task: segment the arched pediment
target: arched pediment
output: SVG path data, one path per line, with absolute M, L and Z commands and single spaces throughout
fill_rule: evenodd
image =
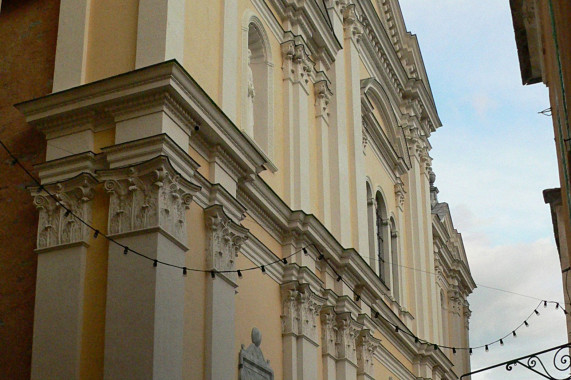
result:
M 366 132 L 371 138 L 373 144 L 381 155 L 395 170 L 398 175 L 404 174 L 410 168 L 410 163 L 404 134 L 395 110 L 387 93 L 380 82 L 373 78 L 361 79 L 361 101 L 363 124 Z

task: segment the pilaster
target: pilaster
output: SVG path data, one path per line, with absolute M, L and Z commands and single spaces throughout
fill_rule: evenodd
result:
M 235 377 L 235 347 L 234 343 L 235 327 L 235 290 L 238 286 L 236 273 L 224 273 L 236 269 L 235 262 L 242 245 L 247 238 L 248 230 L 232 221 L 225 213 L 223 207 L 218 204 L 205 209 L 204 213 L 207 234 L 206 265 L 207 270 L 218 272 L 213 279 L 208 279 L 206 288 L 205 333 L 206 342 L 205 369 L 206 367 L 205 378 L 213 380 L 220 379 L 229 379 Z
M 182 379 L 183 320 L 184 302 L 184 276 L 180 269 L 164 265 L 153 266 L 153 262 L 125 252 L 121 246 L 110 243 L 109 248 L 105 334 L 104 375 L 106 379 L 128 378 L 151 379 Z M 199 188 L 180 176 L 173 168 L 166 156 L 159 156 L 154 159 L 138 164 L 99 172 L 101 179 L 106 181 L 105 188 L 110 195 L 108 233 L 118 243 L 143 254 L 151 259 L 184 267 L 187 246 L 186 210 Z
M 282 331 L 284 374 L 284 379 L 289 380 L 293 379 L 306 380 L 317 378 L 317 367 L 319 339 L 318 340 L 317 326 L 320 316 L 320 311 L 325 299 L 316 295 L 310 288 L 308 284 L 300 284 L 295 281 L 281 285 L 282 301 Z
M 337 361 L 336 365 L 337 377 L 341 379 L 355 379 L 357 376 L 357 338 L 363 326 L 354 320 L 349 312 L 345 312 L 337 315 L 337 338 L 336 342 L 337 354 Z
M 282 43 L 282 53 L 283 61 L 282 66 L 285 90 L 284 97 L 284 123 L 286 127 L 286 146 L 285 181 L 289 188 L 285 193 L 290 207 L 295 210 L 299 209 L 308 211 L 310 206 L 309 169 L 309 139 L 308 100 L 310 76 L 313 69 L 313 63 L 309 58 L 305 45 L 293 39 Z
M 376 351 L 380 346 L 381 341 L 373 337 L 371 330 L 364 329 L 360 331 L 356 342 L 357 354 L 357 362 L 358 366 L 357 377 L 358 380 L 374 380 L 374 355 Z
M 352 222 L 352 246 L 366 259 L 369 255 L 368 246 L 367 206 L 365 180 L 365 169 L 364 158 L 362 153 L 363 147 L 362 109 L 361 105 L 360 68 L 361 63 L 359 49 L 360 40 L 363 32 L 363 28 L 356 12 L 356 6 L 352 4 L 343 7 L 343 23 L 345 35 L 344 48 L 346 56 L 346 72 L 348 76 L 346 81 L 348 109 L 351 110 L 347 116 L 346 124 L 348 139 L 350 195 Z
M 321 187 L 319 193 L 321 196 L 319 200 L 319 208 L 322 214 L 322 222 L 327 228 L 331 228 L 331 185 L 330 174 L 329 143 L 329 127 L 330 105 L 331 98 L 333 94 L 330 87 L 330 82 L 323 72 L 319 72 L 316 77 L 316 82 L 314 83 L 316 124 L 319 142 L 316 147 L 318 160 L 318 174 Z
M 89 239 L 89 230 L 75 217 L 67 212 L 64 206 L 78 217 L 90 224 L 94 185 L 98 182 L 90 174 L 81 174 L 68 180 L 44 186 L 45 191 L 38 188 L 31 189 L 35 204 L 39 213 L 37 241 L 38 265 L 37 269 L 31 379 L 79 379 L 80 369 L 83 325 L 84 285 L 86 273 L 86 256 Z M 45 190 L 49 191 L 54 197 L 49 196 Z

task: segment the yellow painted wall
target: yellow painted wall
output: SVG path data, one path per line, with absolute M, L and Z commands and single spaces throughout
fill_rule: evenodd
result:
M 223 9 L 221 0 L 212 0 L 207 2 L 192 0 L 186 0 L 185 16 L 184 61 L 183 66 L 196 81 L 207 93 L 213 101 L 220 105 L 221 56 L 222 48 L 222 25 Z M 208 35 L 208 39 L 203 37 Z
M 409 361 L 406 358 L 403 354 L 399 352 L 399 350 L 386 339 L 382 335 L 380 332 L 376 331 L 374 333 L 375 338 L 382 340 L 382 346 L 386 348 L 390 353 L 392 355 L 406 368 L 413 373 L 413 364 Z M 374 366 L 376 367 L 377 362 Z
M 280 286 L 268 276 L 263 274 L 259 271 L 249 271 L 239 280 L 236 297 L 236 317 L 235 321 L 236 327 L 235 343 L 236 361 L 236 370 L 238 374 L 238 355 L 241 343 L 248 347 L 251 343 L 251 329 L 256 326 L 262 334 L 261 348 L 266 360 L 269 359 L 273 370 L 275 379 L 283 379 L 283 366 L 281 314 L 281 303 Z M 237 267 L 248 267 L 254 264 L 242 255 L 238 256 Z
M 402 380 L 394 374 L 381 364 L 378 360 L 374 359 L 374 373 L 375 379 L 389 379 L 389 377 L 393 379 L 394 380 Z
M 263 228 L 257 223 L 256 223 L 248 214 L 242 222 L 242 226 L 248 229 L 252 235 L 253 235 L 272 251 L 275 255 L 279 257 L 283 257 L 282 246 Z
M 98 0 L 90 2 L 86 72 L 86 83 L 123 73 L 134 69 L 135 65 L 137 34 L 138 6 L 138 0 Z
M 321 139 L 318 136 L 318 129 L 316 124 L 315 111 L 315 93 L 313 84 L 310 84 L 309 88 L 308 107 L 309 142 L 309 150 L 310 160 L 309 165 L 310 187 L 310 210 L 307 212 L 317 216 L 323 222 L 323 211 L 318 204 L 321 197 L 320 189 L 322 188 L 321 181 L 318 170 L 319 161 L 317 155 L 318 150 L 315 148 Z
M 87 250 L 84 292 L 83 318 L 80 371 L 81 379 L 99 379 L 103 377 L 105 322 L 106 289 L 107 283 L 108 240 L 101 237 L 96 239 L 92 236 Z M 102 186 L 98 186 L 93 201 L 92 225 L 102 231 L 107 231 L 107 214 L 109 199 Z
M 94 153 L 100 153 L 102 148 L 109 146 L 114 145 L 115 137 L 115 128 L 110 128 L 94 133 Z
M 205 325 L 205 308 L 206 286 L 205 281 L 210 279 L 209 275 L 202 273 L 193 273 L 185 278 L 185 316 L 183 357 L 185 358 L 184 363 L 184 372 L 185 378 L 189 380 L 200 379 L 204 378 L 204 363 L 205 341 L 204 337 Z M 187 225 L 189 240 L 189 250 L 186 256 L 186 265 L 187 267 L 204 269 L 205 264 L 206 234 L 203 209 L 195 203 L 191 203 L 190 208 L 187 213 L 187 220 L 190 221 Z

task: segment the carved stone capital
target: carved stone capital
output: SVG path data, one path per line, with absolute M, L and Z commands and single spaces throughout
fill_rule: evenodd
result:
M 395 195 L 395 196 L 397 200 L 397 205 L 401 210 L 401 212 L 404 208 L 405 198 L 406 192 L 403 181 L 399 178 L 397 178 L 397 182 L 394 187 Z
M 166 156 L 159 156 L 151 160 L 130 166 L 100 172 L 101 178 L 105 180 L 105 189 L 110 195 L 108 230 L 110 235 L 119 234 L 152 228 L 161 228 L 183 246 L 187 244 L 186 212 L 192 200 L 193 196 L 201 188 L 183 178 L 174 170 Z
M 316 117 L 322 117 L 328 123 L 330 113 L 329 110 L 329 104 L 333 93 L 330 88 L 329 82 L 326 78 L 315 82 L 314 85 L 315 97 Z
M 352 318 L 350 313 L 348 312 L 337 315 L 337 339 L 336 343 L 337 351 L 337 357 L 341 360 L 345 359 L 357 365 L 357 355 L 356 346 L 359 333 L 363 326 Z
M 359 43 L 363 32 L 363 26 L 360 21 L 356 13 L 356 8 L 355 4 L 349 4 L 344 7 L 342 11 L 343 19 L 343 24 L 345 32 L 345 37 L 352 39 L 357 43 Z
M 237 257 L 243 243 L 247 240 L 249 230 L 233 222 L 225 213 L 221 205 L 214 205 L 204 210 L 205 221 L 207 230 L 207 248 L 206 257 L 208 270 L 223 271 L 232 271 L 236 269 L 235 262 L 235 258 Z M 236 273 L 220 273 L 227 278 L 235 282 Z
M 316 295 L 310 288 L 308 284 L 300 284 L 295 282 L 292 282 L 281 285 L 282 301 L 282 335 L 288 335 L 293 334 L 293 335 L 306 337 L 318 346 L 317 321 L 319 317 L 321 308 L 325 301 L 325 299 Z
M 39 212 L 37 240 L 37 249 L 42 249 L 82 242 L 88 243 L 90 229 L 77 218 L 79 218 L 91 225 L 91 201 L 94 195 L 94 187 L 98 182 L 93 176 L 84 173 L 65 181 L 43 186 L 45 190 L 37 188 L 30 189 L 34 200 L 34 204 Z M 68 215 L 64 206 L 72 212 Z M 55 197 L 49 196 L 48 192 Z
M 357 352 L 357 357 L 358 375 L 362 375 L 369 379 L 374 379 L 374 355 L 376 351 L 380 346 L 381 342 L 379 339 L 374 338 L 370 331 L 371 330 L 364 329 L 360 331 L 356 342 Z
M 332 306 L 327 306 L 321 309 L 321 323 L 322 345 L 322 351 L 323 355 L 329 355 L 334 357 L 336 356 L 337 326 L 337 316 Z
M 362 131 L 362 140 L 363 150 L 363 154 L 366 155 L 366 147 L 368 146 L 369 142 L 369 135 L 366 129 L 363 126 Z
M 313 63 L 309 57 L 303 44 L 299 44 L 292 40 L 284 42 L 281 46 L 283 62 L 282 67 L 284 76 L 284 80 L 289 80 L 295 83 L 301 84 L 306 91 L 313 68 Z

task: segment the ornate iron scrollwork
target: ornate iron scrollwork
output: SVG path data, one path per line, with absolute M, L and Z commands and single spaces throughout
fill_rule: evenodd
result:
M 507 371 L 512 371 L 518 364 L 544 378 L 552 380 L 571 380 L 571 375 L 569 371 L 571 368 L 571 357 L 568 351 L 569 347 L 571 347 L 571 343 L 562 345 L 511 360 L 465 374 L 460 377 L 460 380 L 474 374 L 486 371 L 492 369 L 504 366 Z M 540 356 L 549 353 L 555 351 L 553 358 L 553 368 L 550 372 L 546 367 Z

